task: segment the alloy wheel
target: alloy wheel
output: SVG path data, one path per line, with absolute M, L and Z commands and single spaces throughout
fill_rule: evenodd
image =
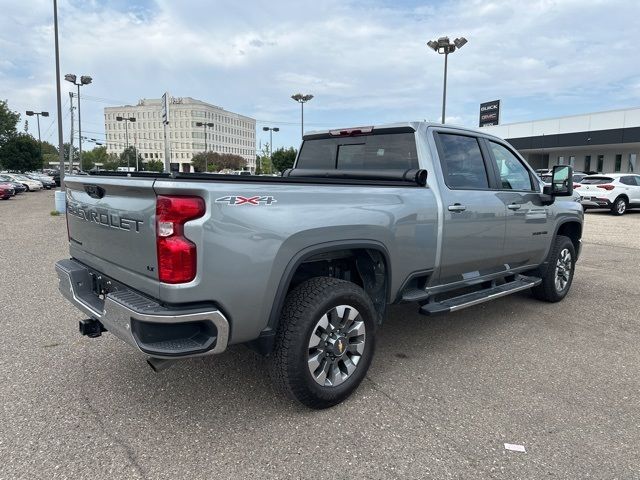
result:
M 555 285 L 557 292 L 562 292 L 566 288 L 569 281 L 571 277 L 572 266 L 572 257 L 568 248 L 564 248 L 560 253 L 556 263 L 555 272 Z
M 365 323 L 357 309 L 348 305 L 340 305 L 331 309 L 322 316 L 313 329 L 308 345 L 308 368 L 315 382 L 322 386 L 334 387 L 343 383 L 352 375 L 361 359 L 364 352 L 366 337 Z

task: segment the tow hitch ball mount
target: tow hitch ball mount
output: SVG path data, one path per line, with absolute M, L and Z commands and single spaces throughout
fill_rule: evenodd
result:
M 85 319 L 79 321 L 79 331 L 82 335 L 87 336 L 91 338 L 95 338 L 101 336 L 102 332 L 107 332 L 106 328 L 97 320 L 93 319 Z

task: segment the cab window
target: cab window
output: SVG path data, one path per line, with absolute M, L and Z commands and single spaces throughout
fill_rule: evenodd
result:
M 504 146 L 494 142 L 490 141 L 488 143 L 494 158 L 495 165 L 500 178 L 501 189 L 514 190 L 525 190 L 529 191 L 533 190 L 531 177 L 528 170 L 517 157 Z
M 488 178 L 486 168 L 478 141 L 475 137 L 452 134 L 438 133 L 439 145 L 439 151 L 446 185 L 451 189 L 489 189 Z

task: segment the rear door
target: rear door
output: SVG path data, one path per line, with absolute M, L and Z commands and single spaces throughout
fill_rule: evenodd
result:
M 153 188 L 154 179 L 77 176 L 65 179 L 68 229 L 71 256 L 107 275 L 151 293 L 157 293 L 157 267 L 155 221 L 156 198 Z M 152 291 L 148 291 L 150 285 L 155 285 Z
M 620 177 L 620 183 L 629 199 L 629 204 L 636 206 L 640 203 L 640 177 L 635 175 L 629 175 Z
M 444 180 L 441 190 L 444 220 L 440 276 L 440 283 L 445 284 L 468 280 L 504 270 L 502 258 L 505 230 L 505 205 L 491 186 L 488 171 L 488 160 L 483 152 L 478 138 L 472 135 L 441 131 L 434 134 Z
M 548 207 L 543 205 L 538 185 L 524 163 L 507 145 L 494 141 L 486 139 L 485 142 L 490 155 L 499 197 L 506 207 L 506 230 L 503 261 L 507 268 L 512 268 L 540 263 L 544 258 L 549 239 L 554 233 L 549 230 Z

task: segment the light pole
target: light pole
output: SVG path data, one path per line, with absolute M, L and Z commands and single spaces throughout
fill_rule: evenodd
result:
M 270 133 L 269 152 L 269 156 L 271 164 L 271 172 L 273 172 L 273 164 L 272 160 L 273 146 L 273 132 L 279 132 L 279 128 L 277 127 L 263 127 L 263 131 L 269 131 Z M 262 166 L 261 164 L 261 168 L 262 170 Z
M 59 151 L 59 171 L 61 192 L 64 188 L 64 149 L 62 119 L 61 85 L 60 74 L 59 42 L 57 10 L 57 0 L 53 0 L 54 20 L 54 35 L 55 57 L 56 81 L 57 120 Z M 64 196 L 64 193 L 59 194 Z
M 77 82 L 77 76 L 74 74 L 65 74 L 65 80 L 70 82 L 77 86 L 78 104 L 77 108 L 78 110 L 79 149 L 79 170 L 82 171 L 82 146 L 81 123 L 80 93 L 80 86 L 87 85 L 92 82 L 92 77 L 84 75 L 80 77 L 80 82 Z
M 272 145 L 273 139 L 273 132 L 279 132 L 279 128 L 277 127 L 263 127 L 263 131 L 268 131 L 270 132 L 270 136 L 269 151 L 270 158 L 272 157 L 273 149 L 273 143 Z
M 442 125 L 445 121 L 446 89 L 447 85 L 447 72 L 448 54 L 452 53 L 457 49 L 459 49 L 467 43 L 467 39 L 463 37 L 457 38 L 451 43 L 448 37 L 441 37 L 437 40 L 427 41 L 427 45 L 437 53 L 445 55 L 444 72 L 444 80 L 442 106 Z
M 128 141 L 128 123 L 131 122 L 135 122 L 137 118 L 133 117 L 127 117 L 117 116 L 115 121 L 124 121 L 125 123 L 125 134 L 126 144 L 126 148 L 127 150 L 129 146 Z M 135 150 L 135 146 L 134 149 L 134 153 L 136 160 L 136 170 L 138 169 L 137 166 L 138 159 L 137 158 L 137 153 Z M 130 171 L 130 157 L 127 153 L 128 167 L 128 171 Z
M 204 146 L 205 168 L 205 173 L 209 172 L 208 171 L 207 147 L 206 128 L 208 127 L 213 128 L 214 124 L 211 122 L 196 122 L 195 126 L 199 127 L 201 126 L 203 127 L 204 139 Z
M 44 111 L 42 112 L 26 111 L 26 115 L 29 116 L 37 116 L 38 138 L 40 154 L 41 159 L 42 157 L 42 147 L 41 142 L 40 125 L 39 120 L 40 116 L 48 117 L 49 116 L 49 112 Z
M 314 98 L 314 96 L 310 94 L 304 94 L 298 93 L 291 96 L 291 98 L 301 104 L 301 138 L 304 134 L 304 104 Z

